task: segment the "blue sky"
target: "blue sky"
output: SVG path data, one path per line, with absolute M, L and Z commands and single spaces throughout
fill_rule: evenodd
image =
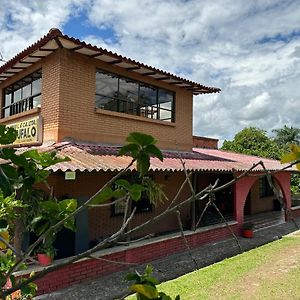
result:
M 202 95 L 194 98 L 194 133 L 198 135 L 209 136 L 221 139 L 231 139 L 235 133 L 247 126 L 257 126 L 268 131 L 286 125 L 300 127 L 300 95 L 299 91 L 300 79 L 300 0 L 261 0 L 255 1 L 233 0 L 190 0 L 186 1 L 176 0 L 66 0 L 59 3 L 55 0 L 42 1 L 36 0 L 0 0 L 0 53 L 7 60 L 48 32 L 51 27 L 59 27 L 65 34 L 78 38 L 107 49 L 209 86 L 221 87 L 222 93 L 215 95 Z

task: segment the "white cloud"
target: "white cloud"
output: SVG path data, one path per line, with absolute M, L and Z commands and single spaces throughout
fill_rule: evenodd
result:
M 225 0 L 205 1 L 191 0 L 187 1 L 173 0 L 109 0 L 77 1 L 67 0 L 57 5 L 57 1 L 17 1 L 0 0 L 0 7 L 7 7 L 0 11 L 0 50 L 6 58 L 14 54 L 47 32 L 49 28 L 63 26 L 72 16 L 84 11 L 89 24 L 100 29 L 114 30 L 115 38 L 111 40 L 98 36 L 93 33 L 81 37 L 90 42 L 143 62 L 183 76 L 203 84 L 220 87 L 223 91 L 217 95 L 202 95 L 194 98 L 194 130 L 196 134 L 221 138 L 232 138 L 234 134 L 245 126 L 257 126 L 267 130 L 280 127 L 286 124 L 300 127 L 300 97 L 298 88 L 300 84 L 300 1 L 267 0 L 263 1 Z
M 71 15 L 75 14 L 80 4 L 84 3 L 88 0 L 65 0 L 58 3 L 56 0 L 41 1 L 19 0 L 9 1 L 11 0 L 0 0 L 0 51 L 6 60 L 10 59 L 14 55 L 28 46 L 40 38 L 48 32 L 51 27 L 62 27 Z

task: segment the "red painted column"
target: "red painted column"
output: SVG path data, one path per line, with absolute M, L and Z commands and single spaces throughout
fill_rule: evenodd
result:
M 248 194 L 252 186 L 258 178 L 259 177 L 243 177 L 236 182 L 234 186 L 234 202 L 235 214 L 235 218 L 239 225 L 240 226 L 243 224 L 244 220 L 244 207 L 247 197 Z
M 291 208 L 291 199 L 290 180 L 291 176 L 290 172 L 280 172 L 272 175 L 276 180 L 280 187 L 283 194 L 283 198 L 284 198 L 286 204 L 286 208 L 289 209 Z M 286 219 L 287 221 L 287 217 L 286 215 Z

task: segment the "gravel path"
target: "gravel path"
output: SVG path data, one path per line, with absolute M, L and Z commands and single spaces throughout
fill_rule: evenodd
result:
M 154 275 L 161 281 L 166 281 L 183 275 L 196 269 L 195 260 L 199 269 L 200 268 L 224 259 L 235 255 L 239 253 L 239 249 L 234 239 L 231 238 L 226 240 L 205 245 L 192 250 L 173 255 L 151 262 L 155 270 Z M 77 299 L 86 300 L 96 300 L 123 299 L 127 292 L 127 284 L 124 280 L 124 275 L 135 270 L 143 271 L 146 265 L 141 265 L 136 267 L 132 267 L 126 270 L 102 277 L 66 288 L 49 294 L 33 298 L 37 300 L 43 299 L 60 300 L 73 300 Z M 293 222 L 288 222 L 273 227 L 265 228 L 255 232 L 255 236 L 252 240 L 239 237 L 239 241 L 244 251 L 254 248 L 278 239 L 287 234 L 298 229 Z M 296 222 L 300 225 L 300 217 Z

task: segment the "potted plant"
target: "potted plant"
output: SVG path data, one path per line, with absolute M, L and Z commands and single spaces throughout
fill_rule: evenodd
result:
M 242 236 L 246 238 L 253 238 L 254 233 L 253 232 L 254 228 L 254 224 L 250 222 L 246 222 L 248 223 L 244 223 L 242 227 Z
M 53 245 L 54 236 L 53 239 L 44 240 L 44 242 L 36 249 L 35 253 L 37 254 L 37 258 L 40 265 L 45 266 L 52 264 L 53 260 L 54 257 L 56 253 L 56 250 Z

